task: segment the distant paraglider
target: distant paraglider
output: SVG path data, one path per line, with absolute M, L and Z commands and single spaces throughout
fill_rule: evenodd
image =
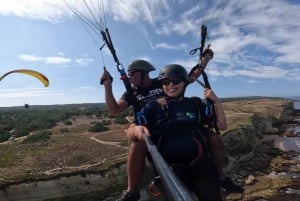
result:
M 25 103 L 24 105 L 25 109 L 29 109 L 29 104 Z
M 46 87 L 50 86 L 49 85 L 49 81 L 47 77 L 41 73 L 37 71 L 25 69 L 20 69 L 16 70 L 13 70 L 6 73 L 0 77 L 0 81 L 8 75 L 12 73 L 21 73 L 33 76 L 34 77 L 41 81 L 44 85 Z

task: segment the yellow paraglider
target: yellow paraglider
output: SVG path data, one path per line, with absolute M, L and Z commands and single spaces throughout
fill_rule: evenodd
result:
M 21 73 L 30 75 L 38 79 L 43 83 L 45 87 L 48 87 L 49 85 L 49 81 L 47 77 L 41 73 L 37 71 L 25 69 L 19 69 L 17 70 L 13 70 L 9 72 L 6 73 L 0 77 L 0 81 L 5 77 L 8 75 L 12 73 Z

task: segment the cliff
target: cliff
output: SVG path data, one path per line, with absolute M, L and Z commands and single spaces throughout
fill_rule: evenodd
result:
M 272 134 L 279 134 L 278 126 L 290 120 L 290 117 L 294 110 L 292 101 L 273 100 L 263 99 L 265 100 L 244 101 L 225 103 L 225 108 L 230 106 L 235 105 L 235 108 L 245 108 L 243 109 L 236 109 L 240 112 L 231 112 L 226 109 L 227 116 L 237 116 L 238 122 L 243 121 L 241 124 L 237 124 L 235 118 L 229 118 L 229 123 L 236 126 L 232 127 L 223 134 L 223 138 L 227 164 L 225 170 L 228 173 L 238 169 L 240 164 L 250 160 L 261 150 L 262 143 L 264 140 L 264 136 Z

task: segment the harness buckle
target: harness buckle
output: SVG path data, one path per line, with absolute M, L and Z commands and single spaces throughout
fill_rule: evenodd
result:
M 145 117 L 141 112 L 137 112 L 137 121 L 138 125 L 146 125 L 147 123 L 147 121 Z
M 152 196 L 155 197 L 159 196 L 160 195 L 160 191 L 156 189 L 155 188 L 156 185 L 161 182 L 160 177 L 161 176 L 157 176 L 153 178 L 153 180 L 149 185 L 149 190 Z

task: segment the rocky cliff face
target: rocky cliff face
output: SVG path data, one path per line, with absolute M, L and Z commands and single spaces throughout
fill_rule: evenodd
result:
M 62 176 L 54 179 L 48 180 L 38 181 L 34 181 L 23 183 L 18 183 L 10 185 L 0 189 L 0 201 L 33 201 L 56 200 L 67 200 L 71 197 L 76 197 L 76 200 L 81 200 L 80 197 L 92 197 L 96 194 L 98 198 L 102 195 L 106 193 L 108 189 L 113 189 L 126 181 L 126 168 L 125 164 L 118 164 L 103 172 L 81 174 L 70 176 Z
M 277 125 L 288 121 L 293 111 L 293 102 L 287 102 L 280 107 L 275 110 L 270 110 L 267 112 L 259 112 L 251 114 L 251 124 L 247 125 L 242 125 L 235 129 L 227 132 L 223 135 L 224 146 L 226 154 L 226 160 L 227 162 L 225 170 L 228 173 L 239 167 L 240 163 L 251 160 L 260 149 L 264 136 L 270 134 L 278 134 L 278 130 Z

